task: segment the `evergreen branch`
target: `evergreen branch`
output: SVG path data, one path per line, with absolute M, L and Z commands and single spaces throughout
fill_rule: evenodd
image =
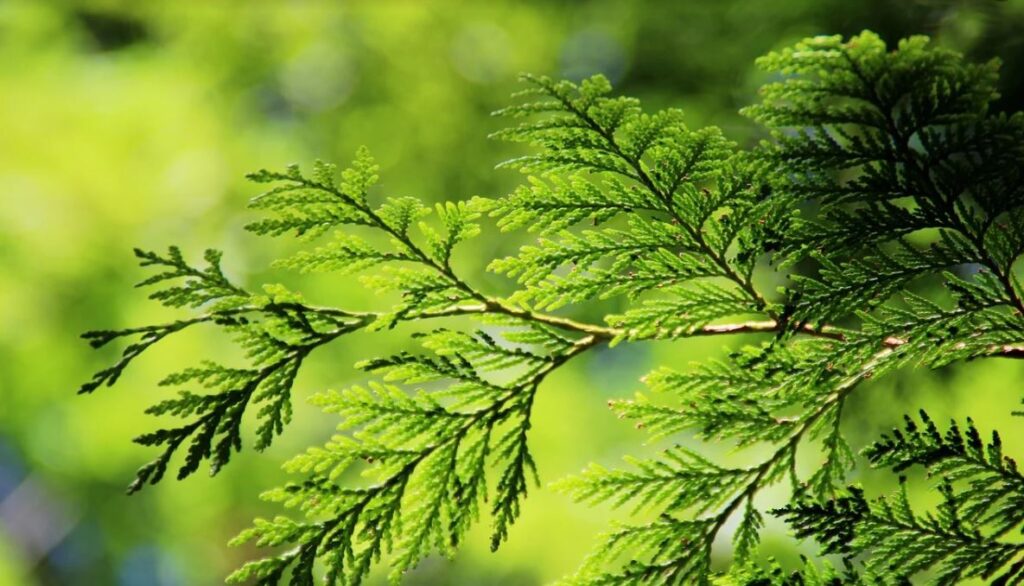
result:
M 957 506 L 962 517 L 969 521 L 993 527 L 993 537 L 1003 536 L 1024 521 L 1024 511 L 1020 508 L 1024 501 L 1024 477 L 1018 469 L 1015 461 L 1003 454 L 1002 442 L 998 433 L 993 431 L 990 442 L 985 443 L 973 422 L 968 418 L 964 432 L 954 420 L 944 435 L 926 413 L 922 410 L 920 414 L 922 428 L 911 418 L 906 416 L 904 430 L 896 429 L 865 449 L 864 454 L 874 467 L 889 467 L 895 472 L 901 472 L 915 465 L 924 467 L 930 475 L 950 483 L 966 483 L 967 489 L 957 497 Z
M 714 262 L 723 272 L 725 276 L 739 285 L 741 289 L 747 293 L 761 310 L 768 305 L 754 288 L 749 276 L 745 277 L 736 272 L 723 255 L 716 252 L 709 244 L 700 229 L 691 225 L 687 218 L 680 216 L 675 205 L 675 194 L 680 182 L 694 169 L 700 150 L 695 150 L 690 160 L 686 162 L 667 190 L 660 188 L 648 172 L 639 156 L 627 153 L 619 143 L 613 128 L 605 127 L 576 102 L 569 98 L 568 94 L 545 78 L 539 78 L 527 76 L 526 79 L 542 88 L 547 94 L 559 101 L 564 109 L 579 120 L 599 137 L 605 150 L 612 155 L 624 162 L 632 172 L 626 176 L 639 182 L 661 202 L 671 219 L 686 232 L 702 253 Z M 606 80 L 596 78 L 590 81 L 596 85 L 607 84 Z
M 717 469 L 717 488 L 709 491 L 701 484 L 684 484 L 677 490 L 669 492 L 662 490 L 666 483 L 673 487 L 688 477 L 652 475 L 655 470 L 665 470 L 665 465 L 640 464 L 647 476 L 608 472 L 594 467 L 581 479 L 565 484 L 576 498 L 585 500 L 596 497 L 619 504 L 637 497 L 643 505 L 657 505 L 661 510 L 661 519 L 665 522 L 674 522 L 670 514 L 680 506 L 695 509 L 696 519 L 685 522 L 700 528 L 695 534 L 687 532 L 680 545 L 647 551 L 647 541 L 642 538 L 636 552 L 630 551 L 631 557 L 646 552 L 649 559 L 644 563 L 635 557 L 618 574 L 601 571 L 626 552 L 618 543 L 643 536 L 656 525 L 626 526 L 606 537 L 606 543 L 598 551 L 599 559 L 590 559 L 572 579 L 572 583 L 601 584 L 671 584 L 706 580 L 710 572 L 711 549 L 717 535 L 744 502 L 751 509 L 755 497 L 763 488 L 781 479 L 794 465 L 798 447 L 816 428 L 822 418 L 838 409 L 853 390 L 880 369 L 894 350 L 885 347 L 853 373 L 839 381 L 830 392 L 811 409 L 797 418 L 792 428 L 771 455 L 755 466 L 733 470 Z M 699 517 L 700 512 L 717 506 L 714 515 Z M 702 489 L 689 492 L 689 485 Z M 752 532 L 745 539 L 756 539 Z
M 397 260 L 412 260 L 432 269 L 450 281 L 457 288 L 471 297 L 483 301 L 482 296 L 455 275 L 448 263 L 447 255 L 439 260 L 434 258 L 414 242 L 408 232 L 409 222 L 418 212 L 398 212 L 405 216 L 398 221 L 388 222 L 381 210 L 375 210 L 367 203 L 365 192 L 355 194 L 347 193 L 337 186 L 332 178 L 333 170 L 327 168 L 312 179 L 301 175 L 296 167 L 285 174 L 278 174 L 262 171 L 249 175 L 254 181 L 265 182 L 277 180 L 285 181 L 293 187 L 301 187 L 336 198 L 346 206 L 357 212 L 366 224 L 376 228 L 393 238 L 399 243 L 408 256 L 398 255 Z M 373 168 L 375 173 L 376 167 L 366 150 L 362 149 L 358 154 L 356 166 L 361 165 Z M 362 185 L 364 190 L 375 181 L 375 174 L 373 181 L 364 178 Z
M 980 233 L 974 231 L 962 219 L 958 213 L 953 198 L 944 198 L 928 169 L 924 167 L 910 147 L 908 142 L 913 133 L 902 133 L 898 127 L 891 107 L 886 106 L 877 92 L 876 85 L 861 69 L 855 59 L 851 57 L 848 51 L 842 53 L 852 69 L 868 91 L 871 103 L 883 113 L 888 131 L 893 140 L 894 146 L 900 159 L 919 181 L 926 195 L 931 198 L 945 203 L 945 215 L 964 236 L 971 240 L 982 263 L 996 274 L 1016 309 L 1024 315 L 1024 302 L 1018 292 L 1019 286 L 1015 283 L 1008 267 L 1002 267 L 991 256 L 984 244 L 984 230 Z
M 595 336 L 582 337 L 507 388 L 500 388 L 500 395 L 484 407 L 470 412 L 450 412 L 432 401 L 413 411 L 453 419 L 454 425 L 435 429 L 422 444 L 408 443 L 413 436 L 400 428 L 414 425 L 409 399 L 396 390 L 389 392 L 403 409 L 400 413 L 380 403 L 381 414 L 397 419 L 383 427 L 376 423 L 360 432 L 364 446 L 336 439 L 334 449 L 349 452 L 343 462 L 318 450 L 296 461 L 295 470 L 315 471 L 310 481 L 268 493 L 269 499 L 291 502 L 311 516 L 328 514 L 326 520 L 303 524 L 261 521 L 234 540 L 235 545 L 256 538 L 260 544 L 274 546 L 291 543 L 299 549 L 245 565 L 228 579 L 234 583 L 256 578 L 258 584 L 275 584 L 289 568 L 293 581 L 312 580 L 314 561 L 323 556 L 332 581 L 359 582 L 383 551 L 394 551 L 393 577 L 413 567 L 436 544 L 459 542 L 480 501 L 485 458 L 504 468 L 498 482 L 491 509 L 494 525 L 491 548 L 498 548 L 519 512 L 519 501 L 527 491 L 526 470 L 534 467 L 524 442 L 534 395 L 545 378 L 564 363 L 602 342 Z M 383 480 L 364 489 L 338 489 L 322 483 L 339 474 L 355 457 L 378 459 Z M 342 397 L 347 426 L 380 420 Z M 452 477 L 464 459 L 472 460 L 473 476 L 467 484 Z M 501 422 L 519 418 L 508 433 L 491 447 L 490 439 Z M 415 495 L 432 500 L 409 512 L 401 505 Z M 408 529 L 396 543 L 385 533 L 399 522 Z M 482 449 L 464 447 L 474 433 L 482 438 Z M 454 516 L 459 521 L 445 526 L 441 520 Z M 322 398 L 324 405 L 338 404 L 339 399 Z M 342 550 L 335 553 L 323 545 L 329 543 Z M 305 556 L 292 553 L 305 550 L 311 552 Z M 372 400 L 363 393 L 358 401 Z M 453 503 L 466 510 L 451 509 Z
M 842 432 L 848 396 L 865 381 L 907 367 L 931 367 L 983 357 L 1024 358 L 1024 297 L 1014 269 L 1024 249 L 1024 116 L 989 113 L 997 82 L 995 63 L 973 64 L 916 36 L 891 49 L 867 31 L 850 39 L 818 37 L 766 56 L 758 63 L 784 77 L 764 87 L 762 103 L 744 110 L 772 130 L 773 140 L 748 153 L 714 128 L 690 130 L 677 109 L 645 114 L 636 99 L 611 96 L 611 85 L 600 75 L 577 84 L 527 76 L 529 101 L 501 110 L 519 123 L 495 135 L 540 148 L 505 165 L 535 174 L 509 197 L 427 206 L 411 196 L 373 200 L 378 167 L 363 149 L 346 171 L 317 161 L 307 177 L 296 166 L 251 174 L 253 181 L 275 184 L 251 205 L 272 215 L 248 226 L 254 233 L 315 238 L 335 230 L 334 240 L 274 263 L 281 268 L 359 275 L 365 286 L 401 296 L 391 310 L 356 312 L 311 305 L 279 285 L 252 294 L 224 276 L 217 251 L 207 251 L 205 267 L 189 265 L 176 247 L 163 254 L 136 251 L 143 264 L 160 270 L 141 284 L 162 286 L 150 296 L 164 305 L 202 313 L 167 323 L 85 334 L 95 348 L 122 337 L 130 341 L 118 360 L 80 388 L 85 393 L 116 382 L 128 365 L 159 341 L 198 324 L 215 324 L 231 334 L 249 361 L 243 369 L 205 363 L 169 376 L 161 384 L 203 386 L 208 394 L 185 390 L 148 410 L 185 421 L 136 439 L 164 451 L 140 470 L 132 490 L 163 477 L 174 453 L 187 445 L 179 477 L 188 476 L 206 459 L 216 473 L 241 446 L 240 424 L 247 407 L 257 406 L 256 448 L 267 447 L 291 417 L 291 387 L 311 351 L 351 332 L 464 316 L 489 326 L 485 331 L 437 328 L 412 334 L 427 351 L 366 359 L 357 365 L 383 382 L 315 395 L 312 401 L 341 419 L 338 435 L 292 459 L 285 468 L 306 478 L 266 493 L 266 498 L 296 510 L 303 519 L 258 520 L 235 541 L 293 548 L 243 566 L 229 580 L 311 585 L 320 566 L 327 584 L 357 584 L 387 555 L 394 582 L 433 551 L 450 556 L 489 502 L 492 549 L 506 540 L 536 471 L 528 439 L 535 396 L 547 375 L 584 351 L 602 344 L 736 334 L 766 334 L 760 342 L 743 342 L 725 357 L 684 372 L 660 368 L 644 379 L 655 396 L 609 402 L 612 409 L 659 438 L 687 432 L 697 440 L 768 449 L 748 466 L 728 467 L 677 445 L 620 471 L 594 466 L 560 485 L 579 501 L 627 506 L 657 517 L 616 527 L 570 582 L 587 584 L 778 583 L 893 583 L 930 569 L 943 584 L 971 577 L 1011 584 L 1024 579 L 1024 546 L 1006 538 L 1022 524 L 1022 477 L 995 434 L 986 444 L 971 421 L 942 433 L 925 415 L 865 450 L 868 461 L 896 472 L 920 465 L 938 481 L 943 503 L 935 513 L 915 514 L 905 493 L 870 503 L 859 490 L 842 488 L 856 459 Z M 793 496 L 782 510 L 798 536 L 815 536 L 829 551 L 850 557 L 843 572 L 809 563 L 787 577 L 777 564 L 758 564 L 757 549 L 765 519 L 757 506 L 762 490 L 788 480 Z M 458 245 L 479 234 L 482 214 L 496 218 L 500 230 L 527 229 L 539 238 L 488 267 L 516 279 L 520 287 L 506 296 L 485 294 L 454 271 L 452 259 Z M 593 324 L 555 314 L 553 308 L 621 295 L 622 311 Z M 735 518 L 734 561 L 726 572 L 712 569 L 712 547 Z M 767 297 L 753 277 L 758 267 L 789 270 L 790 285 Z M 816 447 L 823 463 L 805 479 L 797 471 L 797 452 Z M 365 486 L 349 486 L 347 476 L 360 467 L 372 480 Z M 941 296 L 926 287 L 941 282 Z
M 198 324 L 210 323 L 224 327 L 243 326 L 251 315 L 285 322 L 307 334 L 316 334 L 310 319 L 321 321 L 328 326 L 365 321 L 368 316 L 332 308 L 310 306 L 279 290 L 272 290 L 273 295 L 255 295 L 231 283 L 219 270 L 220 252 L 210 250 L 205 253 L 210 265 L 204 270 L 193 267 L 185 262 L 179 249 L 171 247 L 166 258 L 156 253 L 136 250 L 136 254 L 142 261 L 142 266 L 168 266 L 172 269 L 143 280 L 138 286 L 152 285 L 172 279 L 182 279 L 183 283 L 152 293 L 152 298 L 172 307 L 189 306 L 195 308 L 209 306 L 210 310 L 202 315 L 161 324 L 114 330 L 98 330 L 81 334 L 93 348 L 100 348 L 119 338 L 140 337 L 124 349 L 120 359 L 113 365 L 100 371 L 89 381 L 80 387 L 79 393 L 91 393 L 102 385 L 112 386 L 135 358 L 166 337 Z
M 1020 580 L 1024 544 L 1000 541 L 994 536 L 983 535 L 977 524 L 963 517 L 961 497 L 949 483 L 942 483 L 938 489 L 944 500 L 935 514 L 917 515 L 912 510 L 904 484 L 896 495 L 870 502 L 865 499 L 862 489 L 850 487 L 845 495 L 824 503 L 803 500 L 778 510 L 800 537 L 813 536 L 822 542 L 825 552 L 847 555 L 871 554 L 865 558 L 866 570 L 873 574 L 886 576 L 890 581 L 908 581 L 911 576 L 928 569 L 936 570 L 933 584 L 953 584 L 965 579 L 986 578 L 997 584 L 1013 583 Z
M 287 401 L 288 389 L 305 354 L 314 347 L 324 344 L 343 334 L 366 327 L 382 318 L 382 314 L 369 312 L 349 312 L 328 308 L 316 308 L 291 299 L 255 298 L 250 294 L 224 280 L 217 270 L 209 274 L 185 265 L 179 253 L 171 252 L 170 261 L 178 269 L 165 278 L 187 278 L 187 284 L 181 291 L 197 291 L 195 299 L 179 299 L 184 303 L 219 302 L 223 307 L 194 318 L 157 325 L 114 331 L 92 332 L 85 335 L 96 347 L 101 346 L 119 337 L 140 336 L 141 340 L 128 346 L 119 362 L 99 373 L 83 387 L 83 392 L 90 392 L 101 384 L 112 384 L 131 361 L 152 345 L 169 335 L 199 323 L 212 323 L 244 329 L 247 323 L 245 315 L 256 315 L 264 319 L 286 321 L 300 336 L 313 336 L 315 343 L 302 346 L 288 357 L 266 365 L 254 375 L 241 378 L 234 389 L 225 389 L 218 399 L 188 394 L 164 404 L 156 412 L 200 411 L 203 417 L 183 426 L 142 436 L 137 440 L 147 445 L 161 445 L 165 448 L 161 456 L 141 469 L 130 490 L 134 492 L 147 482 L 153 483 L 162 478 L 171 456 L 190 436 L 197 438 L 178 476 L 184 477 L 195 471 L 201 458 L 211 458 L 214 473 L 228 460 L 231 446 L 236 450 L 241 446 L 238 430 L 242 413 L 256 389 L 278 372 L 287 369 L 290 373 L 278 395 L 281 401 Z M 623 330 L 589 325 L 562 318 L 509 307 L 493 299 L 486 298 L 485 304 L 453 307 L 418 315 L 424 319 L 470 314 L 498 313 L 593 336 L 597 339 L 614 340 L 628 335 Z M 708 325 L 688 330 L 687 335 L 710 335 L 734 333 L 779 332 L 775 322 L 750 322 L 739 324 Z M 280 403 L 273 408 L 273 419 L 259 429 L 259 446 L 269 445 L 273 433 L 281 433 L 286 404 Z M 333 333 L 326 333 L 313 327 L 309 320 L 314 318 L 335 326 L 342 326 Z M 227 294 L 212 298 L 202 286 L 208 279 Z M 807 328 L 809 334 L 832 337 L 842 336 L 827 329 L 814 330 Z M 214 452 L 212 444 L 215 433 L 230 432 Z M 1003 355 L 1022 355 L 1019 348 L 1006 346 Z M 147 263 L 164 258 L 146 253 Z M 220 427 L 223 420 L 233 422 L 226 428 Z M 233 301 L 224 305 L 224 296 Z

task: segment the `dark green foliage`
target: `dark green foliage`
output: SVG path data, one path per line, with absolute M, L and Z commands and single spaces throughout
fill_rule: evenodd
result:
M 999 435 L 993 432 L 991 442 L 985 443 L 971 421 L 962 433 L 955 420 L 943 434 L 923 411 L 920 425 L 908 417 L 904 430 L 893 430 L 892 435 L 868 447 L 864 453 L 874 466 L 891 468 L 897 473 L 913 466 L 922 466 L 937 483 L 935 488 L 943 500 L 934 513 L 914 514 L 904 486 L 893 496 L 867 501 L 861 488 L 851 486 L 844 495 L 824 502 L 800 501 L 779 510 L 800 537 L 816 537 L 826 552 L 853 556 L 867 554 L 865 565 L 870 570 L 891 579 L 911 576 L 924 569 L 933 568 L 935 584 L 950 584 L 969 578 L 983 578 L 993 583 L 1018 583 L 1024 570 L 1024 545 L 1009 535 L 1024 521 L 1024 480 L 1013 461 L 1003 455 Z
M 492 550 L 504 541 L 538 475 L 528 439 L 534 398 L 550 372 L 597 345 L 727 334 L 761 334 L 724 357 L 687 369 L 663 366 L 643 379 L 652 393 L 610 402 L 612 409 L 658 439 L 677 442 L 647 458 L 630 458 L 624 471 L 596 465 L 557 486 L 579 501 L 629 508 L 629 519 L 606 534 L 569 584 L 894 584 L 928 570 L 939 584 L 974 577 L 1010 584 L 1024 579 L 1021 545 L 1009 537 L 1024 520 L 1024 480 L 995 437 L 985 444 L 972 423 L 941 433 L 926 416 L 864 450 L 869 463 L 899 473 L 922 466 L 936 481 L 943 503 L 933 512 L 913 512 L 905 492 L 875 500 L 847 480 L 858 459 L 842 433 L 847 398 L 867 381 L 907 366 L 937 367 L 968 358 L 1024 356 L 1024 304 L 1014 265 L 1024 248 L 1024 117 L 988 112 L 995 96 L 996 63 L 975 65 L 918 37 L 890 50 L 872 33 L 851 38 L 817 37 L 759 60 L 764 69 L 781 75 L 745 113 L 771 130 L 772 140 L 743 151 L 715 128 L 690 129 L 677 109 L 645 114 L 636 100 L 614 96 L 600 75 L 578 84 L 529 76 L 517 103 L 499 112 L 516 122 L 497 137 L 531 144 L 533 153 L 504 164 L 527 173 L 528 182 L 506 197 L 426 207 L 413 197 L 383 198 L 376 193 L 377 167 L 364 150 L 341 176 L 331 164 L 254 173 L 250 179 L 272 186 L 251 205 L 268 216 L 248 226 L 256 234 L 333 238 L 278 263 L 281 268 L 354 275 L 377 291 L 398 293 L 398 305 L 378 313 L 314 307 L 279 285 L 255 295 L 229 282 L 219 268 L 219 253 L 207 252 L 208 268 L 192 268 L 173 247 L 166 256 L 139 252 L 140 259 L 164 271 L 143 283 L 163 286 L 151 297 L 171 307 L 201 310 L 198 317 L 147 327 L 85 334 L 95 347 L 121 337 L 134 339 L 118 362 L 82 387 L 84 393 L 114 382 L 131 360 L 160 340 L 195 323 L 211 323 L 229 331 L 249 359 L 243 369 L 205 363 L 168 377 L 162 384 L 205 388 L 204 395 L 189 389 L 149 410 L 185 421 L 136 440 L 163 448 L 161 457 L 141 469 L 132 490 L 161 478 L 179 446 L 188 445 L 178 477 L 188 476 L 206 458 L 216 473 L 243 444 L 242 414 L 256 407 L 256 449 L 266 448 L 289 420 L 292 385 L 305 357 L 316 348 L 354 331 L 399 327 L 408 322 L 467 315 L 480 323 L 460 330 L 441 327 L 414 335 L 422 349 L 358 363 L 377 382 L 314 395 L 313 402 L 341 419 L 337 435 L 285 464 L 300 479 L 264 494 L 296 515 L 258 521 L 235 540 L 288 549 L 244 566 L 228 579 L 234 582 L 312 584 L 321 570 L 328 584 L 358 584 L 384 559 L 396 580 L 433 552 L 451 557 L 473 523 L 489 514 Z M 504 296 L 485 295 L 454 271 L 451 260 L 487 216 L 502 230 L 526 229 L 538 238 L 512 256 L 491 261 L 490 269 L 514 279 L 519 288 Z M 772 484 L 789 488 L 790 503 L 777 511 L 800 537 L 811 537 L 846 563 L 809 562 L 796 570 L 761 561 L 757 550 L 766 519 L 757 499 Z M 596 325 L 540 312 L 622 296 L 625 309 Z M 724 464 L 694 448 L 699 441 L 735 447 L 746 463 Z M 734 562 L 726 569 L 715 550 L 731 530 Z M 814 473 L 800 473 L 797 456 L 810 449 L 819 457 Z M 765 270 L 788 271 L 785 288 L 766 286 Z
M 989 115 L 988 103 L 995 98 L 996 62 L 979 65 L 964 63 L 959 54 L 931 46 L 923 36 L 902 41 L 896 51 L 888 52 L 882 40 L 867 32 L 845 43 L 840 37 L 819 37 L 759 60 L 764 68 L 789 74 L 789 78 L 763 87 L 764 103 L 745 109 L 746 114 L 776 131 L 774 142 L 765 148 L 789 171 L 774 182 L 775 188 L 795 199 L 812 199 L 822 206 L 817 217 L 799 221 L 787 244 L 789 250 L 813 255 L 824 264 L 818 278 L 799 280 L 801 295 L 794 315 L 806 320 L 831 321 L 862 309 L 871 309 L 908 286 L 915 279 L 958 267 L 980 265 L 993 273 L 999 283 L 990 300 L 1001 305 L 1008 296 L 1012 306 L 1020 310 L 1019 286 L 1010 272 L 1018 231 L 1000 219 L 1016 217 L 1022 195 L 1020 182 L 1012 178 L 1020 172 L 1022 116 Z M 995 253 L 991 241 L 1000 241 L 1009 254 Z

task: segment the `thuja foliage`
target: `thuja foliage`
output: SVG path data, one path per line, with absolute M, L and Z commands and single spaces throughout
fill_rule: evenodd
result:
M 364 150 L 345 171 L 323 163 L 249 175 L 268 190 L 251 201 L 260 218 L 247 229 L 265 236 L 296 236 L 315 244 L 276 264 L 283 269 L 349 276 L 400 301 L 376 313 L 314 305 L 279 284 L 252 291 L 224 275 L 216 250 L 195 265 L 178 249 L 136 253 L 156 273 L 143 282 L 158 303 L 194 311 L 176 322 L 85 334 L 94 347 L 127 339 L 122 358 L 81 387 L 84 394 L 113 383 L 134 359 L 170 334 L 204 323 L 228 331 L 249 360 L 242 366 L 205 362 L 170 375 L 160 384 L 183 389 L 148 410 L 179 422 L 135 439 L 157 455 L 139 471 L 130 493 L 162 479 L 170 468 L 182 479 L 206 464 L 216 474 L 247 443 L 258 450 L 268 447 L 289 422 L 295 377 L 310 353 L 352 333 L 432 324 L 415 330 L 418 350 L 359 362 L 373 382 L 313 395 L 312 402 L 340 418 L 337 435 L 284 464 L 297 480 L 263 494 L 291 513 L 257 521 L 234 540 L 270 548 L 266 558 L 248 563 L 229 577 L 229 582 L 359 584 L 376 564 L 389 565 L 395 581 L 429 554 L 453 555 L 474 522 L 490 523 L 492 549 L 501 546 L 538 478 L 529 437 L 534 399 L 553 370 L 598 346 L 748 333 L 723 357 L 690 367 L 670 363 L 643 378 L 649 390 L 610 407 L 669 447 L 648 458 L 630 458 L 620 470 L 595 465 L 556 485 L 578 501 L 622 507 L 623 521 L 611 528 L 567 584 L 778 584 L 900 583 L 921 575 L 943 585 L 972 577 L 1003 584 L 1024 582 L 1024 478 L 994 432 L 989 440 L 970 420 L 938 425 L 922 412 L 862 452 L 868 464 L 899 475 L 926 470 L 941 505 L 912 504 L 905 490 L 879 497 L 847 480 L 858 458 L 843 435 L 844 405 L 865 382 L 906 367 L 937 367 L 969 359 L 1024 357 L 1024 303 L 1014 267 L 1024 248 L 1024 116 L 989 111 L 996 94 L 997 62 L 975 64 L 918 36 L 889 48 L 872 32 L 851 38 L 815 37 L 757 61 L 773 78 L 745 114 L 771 132 L 762 145 L 742 150 L 715 127 L 691 129 L 678 109 L 646 114 L 636 99 L 615 96 L 600 75 L 577 84 L 529 75 L 514 104 L 496 113 L 511 121 L 496 137 L 529 144 L 531 153 L 503 164 L 526 173 L 527 182 L 507 196 L 426 206 L 414 197 L 388 198 L 377 189 L 377 166 Z M 505 294 L 485 293 L 453 268 L 452 258 L 493 219 L 500 230 L 533 232 L 534 242 L 488 266 L 518 285 Z M 761 532 L 769 515 L 783 518 L 798 538 L 814 538 L 828 556 L 788 569 L 757 554 Z M 595 324 L 576 321 L 550 312 L 616 296 L 626 309 Z M 749 453 L 752 464 L 730 466 L 699 447 L 721 444 Z M 772 485 L 790 491 L 789 504 L 767 511 L 758 497 Z M 811 474 L 801 472 L 797 455 L 809 452 L 821 460 Z

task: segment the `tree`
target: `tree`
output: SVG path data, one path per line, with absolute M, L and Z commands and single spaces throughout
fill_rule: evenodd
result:
M 771 130 L 771 139 L 752 149 L 741 150 L 716 128 L 690 129 L 677 109 L 645 114 L 635 99 L 614 96 L 600 75 L 576 84 L 529 76 L 516 104 L 498 112 L 516 122 L 497 137 L 532 144 L 535 152 L 504 164 L 527 173 L 528 182 L 505 198 L 450 202 L 430 209 L 414 198 L 378 198 L 376 165 L 365 150 L 340 175 L 333 165 L 317 162 L 307 175 L 296 166 L 249 175 L 271 188 L 251 202 L 265 217 L 247 227 L 256 234 L 330 240 L 277 263 L 280 268 L 352 275 L 379 291 L 400 293 L 400 303 L 384 312 L 360 312 L 314 305 L 278 284 L 255 293 L 232 282 L 221 272 L 219 252 L 207 250 L 204 266 L 192 265 L 174 246 L 165 253 L 135 251 L 143 264 L 159 271 L 141 284 L 157 287 L 152 299 L 198 313 L 171 323 L 85 333 L 93 347 L 128 338 L 121 359 L 81 387 L 84 394 L 114 383 L 132 360 L 171 334 L 204 322 L 228 330 L 250 360 L 244 369 L 207 362 L 168 376 L 161 385 L 190 388 L 149 408 L 149 413 L 178 416 L 183 423 L 135 438 L 160 454 L 140 469 L 129 493 L 161 480 L 179 449 L 178 479 L 194 474 L 205 459 L 215 475 L 243 445 L 242 418 L 251 405 L 257 416 L 254 448 L 265 449 L 290 421 L 292 383 L 309 353 L 357 330 L 375 331 L 463 316 L 477 328 L 441 327 L 414 335 L 423 351 L 369 359 L 358 364 L 380 382 L 313 396 L 313 402 L 341 418 L 340 433 L 285 464 L 302 479 L 264 494 L 296 515 L 259 520 L 234 541 L 290 549 L 245 565 L 228 580 L 312 585 L 318 561 L 328 583 L 357 584 L 385 557 L 396 580 L 431 552 L 451 555 L 486 510 L 492 525 L 491 548 L 501 545 L 537 475 L 528 439 L 533 401 L 549 373 L 596 346 L 732 334 L 763 334 L 758 341 L 692 369 L 659 368 L 644 379 L 653 394 L 611 403 L 611 409 L 659 439 L 689 432 L 704 441 L 765 454 L 757 464 L 735 468 L 678 445 L 614 471 L 595 465 L 558 485 L 579 501 L 630 506 L 630 520 L 612 529 L 567 584 L 802 583 L 896 583 L 928 569 L 939 584 L 977 576 L 1003 584 L 1024 581 L 1024 545 L 1011 538 L 1024 519 L 1024 479 L 994 433 L 987 442 L 972 422 L 953 422 L 944 433 L 925 413 L 864 450 L 869 463 L 897 474 L 919 466 L 933 476 L 943 503 L 933 512 L 914 512 L 905 492 L 872 500 L 846 480 L 856 458 L 841 429 L 846 399 L 867 381 L 905 367 L 941 367 L 964 359 L 1024 357 L 1024 300 L 1013 266 L 1024 249 L 1024 116 L 989 112 L 996 93 L 998 63 L 973 64 L 916 36 L 891 49 L 869 31 L 853 38 L 817 37 L 759 59 L 760 67 L 780 75 L 744 113 Z M 463 243 L 479 234 L 484 218 L 496 218 L 499 229 L 533 231 L 537 242 L 489 266 L 520 285 L 508 296 L 486 295 L 453 269 L 451 259 Z M 771 485 L 789 486 L 790 504 L 770 512 L 845 561 L 837 568 L 824 559 L 792 572 L 755 559 L 765 513 L 755 501 Z M 552 310 L 614 296 L 629 299 L 628 309 L 597 324 L 551 314 Z M 738 519 L 730 567 L 712 567 L 712 544 L 732 518 Z M 821 467 L 803 478 L 795 465 L 799 450 L 820 450 Z M 785 271 L 786 285 L 772 291 L 770 270 Z M 352 470 L 363 470 L 367 483 L 351 479 Z

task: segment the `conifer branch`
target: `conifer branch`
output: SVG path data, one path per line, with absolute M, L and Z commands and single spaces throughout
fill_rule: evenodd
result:
M 311 401 L 340 418 L 339 434 L 287 462 L 286 469 L 304 478 L 263 495 L 297 514 L 257 521 L 234 541 L 287 549 L 239 568 L 232 582 L 312 584 L 320 567 L 327 584 L 358 584 L 386 557 L 395 581 L 433 552 L 450 556 L 485 511 L 491 517 L 491 549 L 504 542 L 537 473 L 528 439 L 534 400 L 549 374 L 592 347 L 646 341 L 749 334 L 726 355 L 683 371 L 662 367 L 642 379 L 653 394 L 608 404 L 657 439 L 687 434 L 698 442 L 770 447 L 744 466 L 724 467 L 695 451 L 675 445 L 619 471 L 595 465 L 558 485 L 580 501 L 626 506 L 657 517 L 616 526 L 568 584 L 778 583 L 891 583 L 931 569 L 943 584 L 971 576 L 1009 584 L 1024 576 L 1021 546 L 1006 537 L 1022 523 L 1023 483 L 997 437 L 985 445 L 972 422 L 941 434 L 926 415 L 865 450 L 867 461 L 895 472 L 917 465 L 939 480 L 943 503 L 935 513 L 913 513 L 906 493 L 872 502 L 845 481 L 858 458 L 842 432 L 848 396 L 870 380 L 907 367 L 937 367 L 981 357 L 1024 358 L 1024 300 L 1014 269 L 1024 249 L 1024 116 L 990 113 L 997 80 L 995 63 L 973 64 L 916 36 L 891 49 L 869 31 L 850 39 L 818 36 L 762 58 L 758 64 L 783 76 L 762 89 L 763 101 L 743 111 L 772 131 L 772 139 L 752 151 L 741 150 L 716 128 L 690 129 L 677 109 L 646 114 L 635 99 L 612 96 L 609 82 L 599 75 L 577 84 L 526 75 L 522 100 L 498 112 L 517 121 L 495 136 L 533 145 L 534 152 L 503 164 L 528 173 L 528 182 L 504 197 L 426 206 L 414 197 L 378 198 L 376 164 L 364 149 L 346 171 L 318 161 L 307 175 L 296 166 L 249 175 L 270 188 L 250 205 L 267 216 L 246 227 L 256 235 L 332 238 L 275 263 L 278 268 L 359 276 L 367 287 L 399 297 L 390 310 L 354 311 L 314 305 L 279 284 L 252 293 L 223 275 L 219 252 L 207 251 L 204 266 L 190 264 L 176 247 L 165 254 L 137 251 L 141 264 L 159 270 L 140 285 L 157 287 L 151 299 L 199 314 L 156 325 L 85 333 L 93 347 L 128 340 L 120 358 L 81 387 L 83 394 L 114 383 L 134 360 L 165 338 L 204 323 L 227 331 L 247 357 L 243 368 L 205 362 L 166 377 L 162 385 L 194 387 L 152 406 L 148 412 L 184 420 L 136 439 L 163 452 L 139 471 L 130 491 L 163 478 L 173 456 L 184 447 L 179 479 L 192 474 L 205 459 L 216 474 L 242 446 L 242 416 L 255 409 L 255 448 L 265 449 L 290 421 L 293 385 L 312 351 L 352 334 L 429 323 L 442 326 L 412 334 L 424 350 L 367 359 L 356 365 L 380 380 L 314 395 Z M 760 565 L 756 554 L 765 519 L 757 505 L 762 489 L 788 481 L 791 503 L 778 511 L 801 537 L 815 537 L 827 551 L 852 557 L 841 572 L 827 564 L 806 563 L 787 578 L 778 564 Z M 503 231 L 525 229 L 538 239 L 488 267 L 518 283 L 507 296 L 484 293 L 452 268 L 460 245 L 479 234 L 486 215 Z M 623 311 L 594 324 L 556 314 L 555 308 L 622 296 Z M 713 542 L 737 518 L 732 566 L 722 573 L 711 566 Z M 790 272 L 787 286 L 768 296 L 752 278 L 758 266 Z M 796 466 L 797 452 L 818 449 L 822 464 L 805 479 Z M 939 294 L 920 285 L 941 282 Z

